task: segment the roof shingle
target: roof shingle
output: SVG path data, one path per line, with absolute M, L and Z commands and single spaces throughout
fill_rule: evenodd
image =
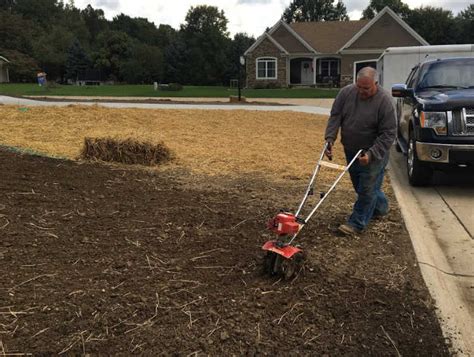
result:
M 299 35 L 314 49 L 318 52 L 328 54 L 334 54 L 368 23 L 370 20 L 360 20 L 358 21 L 335 21 L 313 22 L 298 22 L 289 24 L 292 29 Z

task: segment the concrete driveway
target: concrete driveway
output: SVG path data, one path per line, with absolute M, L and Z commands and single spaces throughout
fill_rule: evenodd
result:
M 393 187 L 415 250 L 419 266 L 425 281 L 438 308 L 438 313 L 445 335 L 452 338 L 455 349 L 463 356 L 474 356 L 474 191 L 474 173 L 467 173 L 448 174 L 436 173 L 433 186 L 416 188 L 410 186 L 407 181 L 405 156 L 393 150 L 390 163 L 390 175 Z
M 390 164 L 390 177 L 416 253 L 421 272 L 438 308 L 438 313 L 444 333 L 453 339 L 454 348 L 463 356 L 474 356 L 474 175 L 438 175 L 433 186 L 425 188 L 411 188 L 407 182 L 405 160 L 402 155 L 393 151 Z M 331 101 L 326 101 L 319 106 L 315 102 L 287 100 L 285 105 L 274 106 L 270 105 L 186 104 L 111 103 L 101 102 L 104 107 L 128 107 L 158 109 L 216 109 L 233 110 L 238 109 L 272 111 L 280 111 L 284 110 L 329 115 Z M 99 103 L 60 102 L 48 102 L 0 96 L 0 103 L 25 106 L 63 106 L 73 104 L 94 105 Z

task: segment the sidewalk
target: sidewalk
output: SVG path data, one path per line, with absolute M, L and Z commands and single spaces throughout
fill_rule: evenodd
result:
M 138 101 L 164 101 L 183 102 L 190 103 L 190 102 L 198 104 L 204 102 L 229 103 L 229 98 L 223 97 L 198 98 L 194 97 L 95 97 L 73 96 L 24 96 L 24 98 L 33 99 L 58 99 L 72 101 L 88 100 L 93 101 L 118 101 L 116 100 L 133 102 Z M 331 108 L 334 99 L 318 98 L 246 98 L 247 103 L 271 103 L 287 105 L 308 106 L 312 106 L 324 108 Z

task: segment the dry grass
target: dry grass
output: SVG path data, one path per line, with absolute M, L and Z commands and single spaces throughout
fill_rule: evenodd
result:
M 146 142 L 139 141 L 131 139 L 123 140 L 119 141 L 108 138 L 85 138 L 83 149 L 80 156 L 85 159 L 99 160 L 129 164 L 137 164 L 149 166 L 159 165 L 172 159 L 172 154 L 168 148 L 162 143 L 153 144 Z
M 162 142 L 176 155 L 176 160 L 168 165 L 179 165 L 198 173 L 213 175 L 222 174 L 237 174 L 259 173 L 277 178 L 292 177 L 308 177 L 322 148 L 326 117 L 302 113 L 283 112 L 193 110 L 108 109 L 96 106 L 42 107 L 33 107 L 25 112 L 14 106 L 2 106 L 0 110 L 0 144 L 27 148 L 53 155 L 76 159 L 80 156 L 85 137 L 109 137 L 119 140 L 132 139 L 156 144 Z M 339 144 L 336 152 L 337 162 L 342 163 L 342 152 Z

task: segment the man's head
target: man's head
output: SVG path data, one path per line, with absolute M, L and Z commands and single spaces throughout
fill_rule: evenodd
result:
M 365 100 L 371 97 L 377 93 L 377 79 L 378 75 L 376 70 L 371 67 L 365 67 L 358 71 L 356 84 L 359 92 L 360 97 Z

